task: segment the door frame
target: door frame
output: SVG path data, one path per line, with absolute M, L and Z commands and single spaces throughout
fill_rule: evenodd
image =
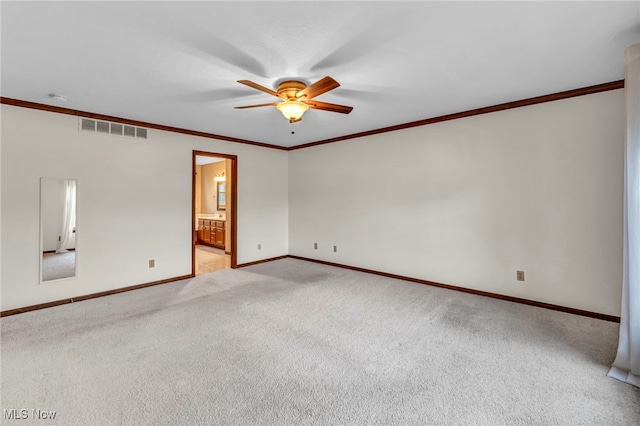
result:
M 237 182 L 238 184 L 237 176 L 238 160 L 236 155 L 209 152 L 193 150 L 192 161 L 192 212 L 191 216 L 192 220 L 192 240 L 191 251 L 192 275 L 195 276 L 195 255 L 196 237 L 195 229 L 196 225 L 195 221 L 196 185 L 196 156 L 202 156 L 223 158 L 231 161 L 231 175 L 230 179 L 231 183 L 230 189 L 227 193 L 227 198 L 230 202 L 231 210 L 231 227 L 225 227 L 225 231 L 230 233 L 230 242 L 231 246 L 230 255 L 230 266 L 233 270 L 237 268 L 237 204 Z

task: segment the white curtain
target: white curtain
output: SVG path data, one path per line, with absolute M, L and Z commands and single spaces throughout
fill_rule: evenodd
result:
M 636 386 L 640 387 L 640 43 L 628 48 L 625 53 L 626 72 L 625 80 L 626 140 L 624 183 L 624 233 L 623 286 L 619 345 L 616 358 L 612 367 L 609 372 L 609 376 Z
M 64 206 L 62 228 L 61 236 L 56 253 L 62 253 L 67 252 L 75 230 L 76 216 L 76 180 L 64 180 L 63 182 L 65 199 Z

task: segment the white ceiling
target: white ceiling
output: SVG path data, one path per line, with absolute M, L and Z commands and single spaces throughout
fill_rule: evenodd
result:
M 640 2 L 312 2 L 10 2 L 1 2 L 1 96 L 278 145 L 290 146 L 526 98 L 624 79 L 624 48 L 640 41 Z M 278 99 L 235 82 L 244 78 L 268 87 L 284 77 L 300 77 L 311 83 L 327 75 L 334 77 L 342 86 L 315 99 L 355 107 L 351 115 L 309 110 L 301 122 L 291 124 L 273 107 L 237 110 L 233 106 L 272 102 Z M 66 103 L 58 103 L 47 96 L 54 92 L 69 97 Z

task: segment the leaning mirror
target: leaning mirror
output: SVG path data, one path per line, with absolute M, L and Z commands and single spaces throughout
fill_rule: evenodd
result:
M 40 187 L 40 223 L 41 227 L 40 248 L 40 283 L 47 282 L 75 277 L 77 260 L 76 197 L 77 179 L 41 178 Z

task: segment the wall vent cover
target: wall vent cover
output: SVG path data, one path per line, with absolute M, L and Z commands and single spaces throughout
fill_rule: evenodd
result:
M 136 138 L 147 139 L 147 129 L 128 125 L 80 117 L 79 129 L 82 131 L 115 135 Z

